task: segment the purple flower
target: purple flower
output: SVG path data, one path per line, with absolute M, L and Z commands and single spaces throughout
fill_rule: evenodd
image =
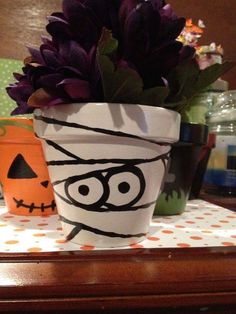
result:
M 55 41 L 73 40 L 82 45 L 84 49 L 89 50 L 97 43 L 101 35 L 102 28 L 112 29 L 114 32 L 118 32 L 119 27 L 118 14 L 120 0 L 64 0 L 62 5 L 63 11 L 62 13 L 53 13 L 49 18 L 49 23 L 46 28 L 48 32 Z
M 186 58 L 192 58 L 195 52 L 193 48 L 185 47 L 176 39 L 181 32 L 185 24 L 185 19 L 177 17 L 169 5 L 165 5 L 165 2 L 161 0 L 138 1 L 130 0 L 123 0 L 120 10 L 120 19 L 122 22 L 123 32 L 123 50 L 124 58 L 134 64 L 143 79 L 145 87 L 148 88 L 163 84 L 163 79 L 167 76 L 170 71 Z M 189 53 L 184 53 L 186 49 Z
M 27 102 L 29 98 L 34 91 L 32 86 L 25 75 L 14 74 L 16 75 L 14 76 L 18 79 L 18 83 L 12 84 L 6 89 L 10 97 L 15 100 L 18 106 L 13 110 L 12 114 L 32 113 L 34 108 L 30 108 L 27 104 Z
M 48 106 L 79 101 L 88 101 L 95 98 L 99 98 L 100 90 L 98 82 L 99 73 L 95 66 L 95 49 L 93 48 L 87 53 L 78 43 L 72 40 L 56 44 L 49 40 L 44 39 L 44 43 L 38 49 L 30 47 L 29 49 L 31 56 L 25 60 L 25 64 L 22 75 L 15 75 L 18 82 L 10 85 L 7 89 L 9 96 L 15 100 L 18 106 L 11 114 L 16 114 L 31 113 L 35 107 Z
M 185 19 L 177 17 L 170 6 L 162 0 L 63 0 L 62 7 L 62 12 L 56 12 L 49 16 L 46 28 L 52 38 L 42 37 L 42 43 L 39 48 L 29 47 L 30 57 L 26 59 L 22 74 L 15 75 L 17 82 L 7 88 L 8 95 L 15 100 L 18 106 L 13 112 L 13 114 L 31 113 L 37 107 L 57 105 L 63 103 L 94 101 L 105 101 L 103 89 L 104 85 L 97 60 L 97 47 L 104 28 L 111 30 L 112 34 L 118 43 L 117 51 L 111 57 L 116 67 L 124 67 L 136 71 L 141 78 L 145 89 L 158 86 L 166 85 L 166 78 L 171 70 L 184 60 L 192 57 L 195 50 L 189 47 L 185 47 L 176 39 L 185 25 Z
M 54 41 L 59 42 L 66 40 L 73 40 L 79 43 L 86 50 L 97 44 L 103 27 L 111 30 L 114 36 L 118 41 L 118 61 L 124 59 L 135 67 L 144 81 L 144 85 L 148 88 L 158 85 L 163 84 L 163 79 L 170 71 L 174 67 L 186 57 L 182 43 L 178 42 L 176 39 L 184 27 L 186 19 L 177 17 L 169 4 L 162 0 L 64 0 L 62 5 L 63 9 L 63 13 L 55 13 L 51 15 L 47 29 Z M 190 53 L 187 47 L 188 53 L 188 57 L 192 57 L 195 51 L 192 47 Z

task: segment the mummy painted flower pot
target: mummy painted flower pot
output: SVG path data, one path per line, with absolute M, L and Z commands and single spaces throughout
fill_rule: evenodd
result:
M 148 232 L 150 223 L 170 152 L 170 144 L 178 140 L 180 120 L 178 113 L 161 108 L 139 105 L 131 105 L 100 103 L 87 103 L 85 104 L 73 104 L 34 110 L 34 126 L 37 136 L 42 139 L 43 146 L 51 180 L 53 185 L 57 206 L 65 236 L 73 242 L 83 245 L 92 245 L 98 247 L 117 247 L 136 243 L 144 239 Z
M 25 216 L 38 216 L 55 214 L 57 213 L 54 198 L 52 186 L 49 179 L 48 171 L 43 154 L 40 141 L 34 136 L 33 123 L 32 119 L 22 118 L 7 118 L 0 118 L 0 179 L 3 189 L 4 199 L 10 213 Z

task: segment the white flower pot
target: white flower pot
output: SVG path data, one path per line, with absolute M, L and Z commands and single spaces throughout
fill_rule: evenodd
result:
M 81 245 L 90 245 L 98 247 L 115 247 L 133 244 L 142 241 L 148 233 L 150 221 L 152 217 L 156 200 L 160 190 L 170 150 L 170 144 L 178 140 L 179 135 L 180 117 L 178 113 L 161 108 L 139 105 L 99 103 L 87 103 L 85 104 L 72 104 L 35 110 L 34 128 L 37 135 L 42 141 L 45 156 L 49 169 L 49 174 L 53 185 L 57 206 L 65 236 L 70 240 Z

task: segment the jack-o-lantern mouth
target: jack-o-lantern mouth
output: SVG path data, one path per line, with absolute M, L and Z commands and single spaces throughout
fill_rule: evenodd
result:
M 47 209 L 51 209 L 53 212 L 56 208 L 56 204 L 54 200 L 52 200 L 51 204 L 46 205 L 43 203 L 42 202 L 40 206 L 36 206 L 35 203 L 32 202 L 30 205 L 24 203 L 24 201 L 22 199 L 18 200 L 17 199 L 13 197 L 14 202 L 15 200 L 16 206 L 17 208 L 24 207 L 29 209 L 29 213 L 31 213 L 36 209 L 40 209 L 42 213 L 43 212 Z

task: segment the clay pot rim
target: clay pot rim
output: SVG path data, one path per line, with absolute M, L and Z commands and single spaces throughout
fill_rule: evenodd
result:
M 180 127 L 180 138 L 176 145 L 183 144 L 189 144 L 204 145 L 207 143 L 208 139 L 208 126 L 204 124 L 191 123 L 181 122 Z

